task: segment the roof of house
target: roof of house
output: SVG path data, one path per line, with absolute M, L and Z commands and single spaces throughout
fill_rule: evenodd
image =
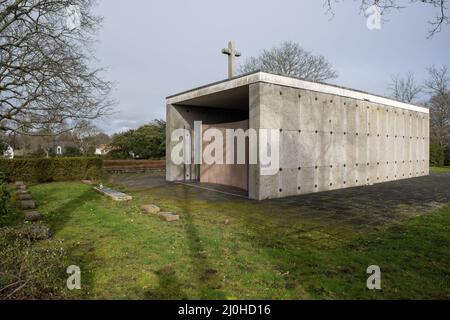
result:
M 429 113 L 429 109 L 424 107 L 398 101 L 386 97 L 344 87 L 326 83 L 309 81 L 294 77 L 258 71 L 241 75 L 232 78 L 212 83 L 186 91 L 173 95 L 167 97 L 167 104 L 176 104 L 187 100 L 191 100 L 199 97 L 216 93 L 223 91 L 237 88 L 260 82 L 308 90 L 367 101 L 419 112 Z

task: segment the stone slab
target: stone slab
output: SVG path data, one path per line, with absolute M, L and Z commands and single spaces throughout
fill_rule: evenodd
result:
M 18 181 L 14 183 L 16 184 L 15 185 L 18 187 L 24 185 L 24 182 L 22 181 Z
M 36 224 L 27 224 L 23 225 L 19 230 L 18 228 L 16 235 L 21 238 L 26 239 L 28 239 L 34 241 L 39 241 L 46 240 L 52 237 L 52 235 L 51 231 L 49 227 L 43 224 L 38 223 Z
M 24 194 L 19 194 L 18 197 L 19 200 L 22 201 L 28 200 L 32 200 L 32 196 L 28 193 L 22 193 Z
M 28 233 L 29 238 L 32 240 L 38 240 L 36 241 L 42 240 L 46 240 L 50 238 L 51 238 L 51 233 L 50 229 L 46 226 L 42 225 L 33 225 L 33 226 L 29 228 Z
M 180 220 L 180 216 L 169 212 L 163 212 L 158 214 L 158 215 L 160 218 L 160 219 L 166 222 L 173 222 L 178 221 Z
M 108 197 L 116 201 L 122 202 L 123 201 L 129 201 L 133 199 L 132 197 L 121 192 L 108 188 L 105 187 L 101 188 L 99 187 L 95 187 L 94 190 L 95 190 L 99 193 Z
M 29 212 L 25 212 L 25 221 L 32 222 L 36 222 L 42 220 L 42 216 L 39 212 L 35 211 L 27 211 Z
M 24 200 L 20 202 L 20 207 L 25 210 L 30 209 L 35 209 L 36 207 L 36 203 L 32 200 Z
M 162 211 L 161 210 L 158 206 L 150 204 L 151 205 L 145 205 L 141 206 L 141 210 L 145 213 L 154 214 L 158 214 Z

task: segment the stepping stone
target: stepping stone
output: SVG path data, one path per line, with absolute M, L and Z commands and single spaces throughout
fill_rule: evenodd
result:
M 24 194 L 19 194 L 18 197 L 18 199 L 22 201 L 27 200 L 32 200 L 32 196 L 28 193 L 22 193 Z
M 46 225 L 40 224 L 33 224 L 31 225 L 25 225 L 18 229 L 17 236 L 24 239 L 35 240 L 33 241 L 45 240 L 50 239 L 52 235 L 50 229 Z
M 96 187 L 93 189 L 106 196 L 111 198 L 115 201 L 129 201 L 133 199 L 131 196 L 125 194 L 109 188 L 103 187 L 104 188 Z
M 169 212 L 162 212 L 164 213 L 159 213 L 158 215 L 161 219 L 162 220 L 167 222 L 171 222 L 178 221 L 180 220 L 180 216 Z
M 24 182 L 22 181 L 18 181 L 14 183 L 16 184 L 15 185 L 18 187 L 22 186 L 23 184 L 24 186 Z
M 161 210 L 158 206 L 154 205 L 143 205 L 142 207 L 141 205 L 141 210 L 145 213 L 153 214 L 157 214 L 161 212 Z
M 35 211 L 30 211 L 25 213 L 25 221 L 32 222 L 36 222 L 42 220 L 42 216 L 39 212 Z
M 29 228 L 27 236 L 32 240 L 46 240 L 50 238 L 51 238 L 51 233 L 50 229 L 46 226 L 42 225 L 33 225 Z
M 18 190 L 17 192 L 19 195 L 24 194 L 29 194 L 28 191 L 29 190 Z
M 32 200 L 24 200 L 20 202 L 20 205 L 23 210 L 26 210 L 31 209 L 31 210 L 36 208 L 36 203 Z
M 83 184 L 90 185 L 96 185 L 96 182 L 92 180 L 83 180 L 81 181 Z
M 19 188 L 19 190 L 25 190 L 26 191 L 27 190 L 27 186 L 25 185 L 21 185 L 17 188 Z

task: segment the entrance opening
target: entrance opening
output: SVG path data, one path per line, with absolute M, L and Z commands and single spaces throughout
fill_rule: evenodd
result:
M 222 133 L 224 145 L 223 150 L 224 162 L 226 159 L 227 150 L 226 137 L 226 129 L 241 129 L 246 132 L 249 128 L 249 90 L 248 86 L 244 86 L 184 101 L 174 106 L 185 121 L 189 124 L 192 136 L 192 131 L 195 121 L 202 121 L 203 126 L 202 133 L 211 128 L 217 129 Z M 248 176 L 249 172 L 248 159 L 248 139 L 246 139 L 246 164 L 238 164 L 237 158 L 238 154 L 237 139 L 235 139 L 234 146 L 234 153 L 235 159 L 234 164 L 215 164 L 209 165 L 204 163 L 200 165 L 185 165 L 185 180 L 188 182 L 194 182 L 211 186 L 214 185 L 228 187 L 239 190 L 248 194 Z M 203 142 L 203 151 L 207 145 L 211 142 Z

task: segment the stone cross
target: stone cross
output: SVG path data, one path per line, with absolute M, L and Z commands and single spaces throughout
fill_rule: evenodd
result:
M 235 60 L 236 57 L 240 57 L 241 53 L 237 51 L 236 52 L 236 47 L 234 42 L 230 41 L 228 44 L 228 48 L 223 49 L 222 52 L 223 54 L 228 55 L 228 77 L 231 78 L 234 76 Z

